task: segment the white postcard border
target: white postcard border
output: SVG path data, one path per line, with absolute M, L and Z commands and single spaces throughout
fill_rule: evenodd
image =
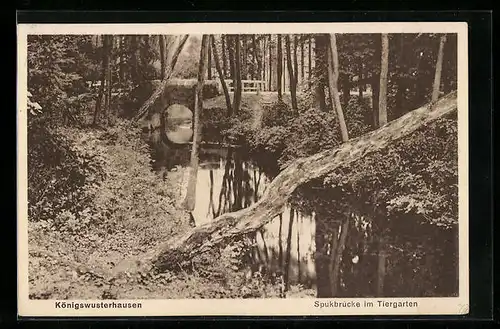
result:
M 18 170 L 17 183 L 18 188 L 17 201 L 18 214 L 17 223 L 18 275 L 18 315 L 42 317 L 47 316 L 205 316 L 209 315 L 240 316 L 272 316 L 286 315 L 290 316 L 349 315 L 437 315 L 466 314 L 469 310 L 468 186 L 468 33 L 468 27 L 466 22 L 393 22 L 387 23 L 186 23 L 164 24 L 18 24 L 17 133 L 17 166 Z M 220 34 L 229 32 L 233 34 L 279 33 L 283 34 L 298 33 L 458 33 L 458 73 L 458 126 L 459 158 L 459 297 L 451 298 L 335 298 L 318 299 L 314 298 L 280 299 L 199 299 L 89 301 L 85 300 L 58 301 L 52 300 L 30 300 L 28 289 L 27 166 L 27 35 L 33 34 Z M 346 302 L 360 302 L 361 307 L 316 307 L 314 303 Z M 377 307 L 378 301 L 400 302 L 416 302 L 418 307 Z M 104 303 L 140 303 L 142 308 L 105 308 Z M 98 308 L 75 308 L 73 303 L 97 303 L 102 306 Z M 66 308 L 57 307 L 57 302 L 63 302 L 74 307 Z M 375 307 L 364 307 L 366 302 L 373 302 Z

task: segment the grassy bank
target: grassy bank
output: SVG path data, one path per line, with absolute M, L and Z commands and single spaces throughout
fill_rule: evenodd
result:
M 265 281 L 259 277 L 251 277 L 248 266 L 243 263 L 242 255 L 250 248 L 251 242 L 245 239 L 201 256 L 188 264 L 179 264 L 177 272 L 158 273 L 153 269 L 145 271 L 140 269 L 144 260 L 158 249 L 161 243 L 190 228 L 188 213 L 178 207 L 180 185 L 182 180 L 182 171 L 169 172 L 163 177 L 150 171 L 150 155 L 148 147 L 140 138 L 138 133 L 130 130 L 124 122 L 105 130 L 67 128 L 57 130 L 54 135 L 65 135 L 77 159 L 91 159 L 93 171 L 86 173 L 86 179 L 81 188 L 81 207 L 68 207 L 56 211 L 52 204 L 45 204 L 46 210 L 43 217 L 29 217 L 29 280 L 30 298 L 41 299 L 55 299 L 164 298 L 229 298 L 279 296 L 280 283 Z M 56 166 L 52 176 L 63 179 L 64 172 Z M 60 167 L 69 160 L 62 156 Z M 78 184 L 67 177 L 69 185 Z M 73 204 L 80 200 L 72 199 Z

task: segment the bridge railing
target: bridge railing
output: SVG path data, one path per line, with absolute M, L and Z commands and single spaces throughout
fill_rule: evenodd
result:
M 254 92 L 258 93 L 260 91 L 265 91 L 267 88 L 267 82 L 264 80 L 242 80 L 242 92 Z M 224 80 L 227 86 L 229 91 L 232 92 L 234 91 L 234 87 L 233 80 L 231 79 L 226 79 Z M 222 90 L 222 85 L 219 79 L 218 81 L 217 79 L 219 87 L 219 90 Z
M 263 80 L 242 80 L 242 92 L 253 92 L 257 93 L 261 91 L 267 91 L 267 81 Z M 96 90 L 100 88 L 101 84 L 101 80 L 92 81 L 88 80 L 90 81 L 86 81 L 86 84 L 89 89 Z M 233 79 L 224 79 L 230 93 L 234 91 Z M 219 90 L 222 91 L 222 85 L 220 79 L 216 79 Z M 113 89 L 113 94 L 122 92 L 121 88 Z

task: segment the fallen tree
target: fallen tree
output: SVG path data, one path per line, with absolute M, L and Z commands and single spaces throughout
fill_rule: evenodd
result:
M 295 160 L 275 178 L 267 188 L 265 193 L 259 201 L 251 206 L 236 212 L 224 214 L 204 225 L 197 227 L 183 235 L 175 237 L 166 243 L 154 256 L 151 264 L 160 269 L 167 269 L 176 267 L 181 263 L 209 250 L 215 246 L 224 242 L 228 242 L 238 237 L 255 231 L 269 222 L 282 212 L 288 200 L 297 187 L 311 180 L 325 175 L 340 167 L 359 160 L 368 154 L 382 150 L 387 147 L 394 141 L 409 135 L 418 129 L 457 109 L 457 92 L 452 92 L 439 100 L 433 107 L 433 111 L 426 105 L 390 122 L 376 130 L 354 139 L 349 140 L 337 148 L 323 151 L 312 156 Z

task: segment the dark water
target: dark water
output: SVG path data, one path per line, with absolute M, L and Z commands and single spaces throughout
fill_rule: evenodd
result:
M 307 288 L 316 289 L 318 297 L 356 297 L 455 296 L 458 292 L 457 230 L 442 230 L 432 225 L 419 224 L 418 219 L 393 219 L 391 228 L 382 230 L 375 226 L 369 215 L 355 211 L 339 213 L 331 211 L 334 200 L 326 190 L 312 186 L 303 189 L 299 197 L 295 196 L 284 212 L 251 237 L 257 244 L 247 261 L 250 269 L 266 274 L 282 275 L 288 285 L 300 284 Z M 273 176 L 264 171 L 255 160 L 250 158 L 238 148 L 218 147 L 200 147 L 200 163 L 197 180 L 196 205 L 192 214 L 197 226 L 224 213 L 248 207 L 262 196 Z M 152 137 L 153 168 L 158 172 L 168 172 L 178 166 L 189 167 L 190 149 L 188 145 L 176 147 L 164 145 L 158 138 Z

